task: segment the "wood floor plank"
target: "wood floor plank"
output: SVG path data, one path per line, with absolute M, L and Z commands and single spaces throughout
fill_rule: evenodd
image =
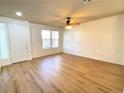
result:
M 2 72 L 0 74 L 0 93 L 122 93 L 122 91 L 124 87 L 124 66 L 117 65 L 104 62 L 90 59 L 71 55 L 67 54 L 58 54 L 56 55 L 38 58 L 36 58 L 31 61 L 27 61 L 14 64 L 2 68 Z

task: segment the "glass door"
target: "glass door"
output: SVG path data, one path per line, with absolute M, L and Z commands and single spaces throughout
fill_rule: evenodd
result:
M 7 27 L 6 23 L 2 22 L 0 22 L 0 65 L 5 65 L 10 64 L 10 60 L 9 49 L 9 41 L 8 36 Z

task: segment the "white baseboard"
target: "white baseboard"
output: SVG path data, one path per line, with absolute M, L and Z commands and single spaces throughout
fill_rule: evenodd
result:
M 104 62 L 117 65 L 124 66 L 124 64 L 116 63 L 113 61 L 109 61 L 101 59 L 90 57 L 80 55 L 69 52 L 65 52 L 64 50 L 63 54 L 64 53 L 77 56 L 86 58 L 95 60 Z

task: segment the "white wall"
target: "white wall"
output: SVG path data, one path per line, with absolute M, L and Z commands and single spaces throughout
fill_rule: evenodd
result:
M 123 26 L 122 31 L 123 29 L 121 36 L 122 37 L 123 37 L 121 41 L 122 41 L 122 46 L 121 50 L 122 56 L 121 54 L 122 58 L 121 56 L 123 64 L 124 65 L 124 17 L 121 21 L 123 22 L 121 25 Z
M 32 54 L 33 58 L 40 57 L 53 54 L 61 52 L 61 29 L 54 27 L 48 26 L 37 24 L 35 24 L 31 23 L 30 26 L 31 31 L 32 45 Z M 46 49 L 42 49 L 42 45 L 41 32 L 42 28 L 43 29 L 47 30 L 60 31 L 60 47 L 58 48 Z
M 106 18 L 89 22 L 81 24 L 81 25 L 75 27 L 70 31 L 64 31 L 63 47 L 63 51 L 67 53 L 68 53 L 80 56 L 85 57 L 91 58 L 108 62 L 111 62 L 117 64 L 124 64 L 124 15 L 122 14 L 123 15 L 119 15 Z

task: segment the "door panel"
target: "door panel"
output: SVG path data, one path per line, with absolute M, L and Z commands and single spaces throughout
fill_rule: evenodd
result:
M 7 24 L 5 22 L 1 22 L 0 20 L 0 65 L 4 65 L 11 64 L 11 61 L 9 47 L 10 49 L 9 44 L 8 35 L 7 28 Z
M 10 40 L 11 52 L 12 60 L 14 63 L 16 62 L 25 61 L 23 60 L 28 60 L 28 40 L 27 35 L 28 37 L 27 32 L 27 25 L 23 24 L 15 23 L 11 23 L 8 25 L 9 29 L 9 36 Z

